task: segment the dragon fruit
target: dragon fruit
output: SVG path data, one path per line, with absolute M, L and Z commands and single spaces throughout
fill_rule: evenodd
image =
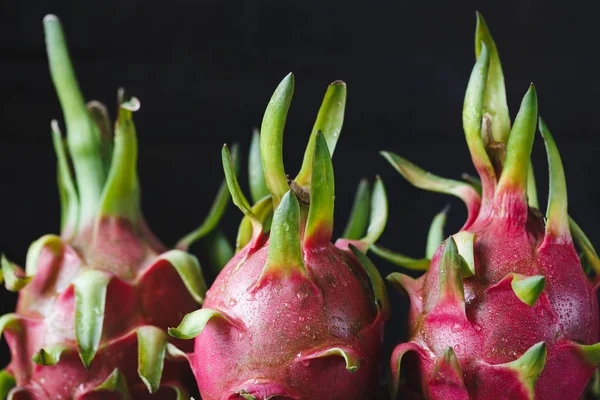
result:
M 16 312 L 0 317 L 0 325 L 11 351 L 12 361 L 0 375 L 0 399 L 61 399 L 166 398 L 189 399 L 188 391 L 193 378 L 183 352 L 192 350 L 188 342 L 169 340 L 166 330 L 202 302 L 206 289 L 200 266 L 196 258 L 184 251 L 193 241 L 213 230 L 230 197 L 225 188 L 216 201 L 213 212 L 202 227 L 182 240 L 178 249 L 168 251 L 149 230 L 140 210 L 140 196 L 136 169 L 137 145 L 132 113 L 141 106 L 136 98 L 125 101 L 120 90 L 118 116 L 113 136 L 105 106 L 97 102 L 84 103 L 69 58 L 60 22 L 55 16 L 49 15 L 43 19 L 51 74 L 63 109 L 67 128 L 66 147 L 56 121 L 52 122 L 52 134 L 58 161 L 58 181 L 62 212 L 60 236 L 45 235 L 33 243 L 27 253 L 25 270 L 2 257 L 2 276 L 8 290 L 20 290 Z
M 363 252 L 379 237 L 387 217 L 387 204 L 383 184 L 378 179 L 373 188 L 371 216 L 366 218 L 361 201 L 347 230 L 349 237 L 332 244 L 334 184 L 330 153 L 334 148 L 341 129 L 347 91 L 343 82 L 335 82 L 329 87 L 308 144 L 301 170 L 295 180 L 288 179 L 284 171 L 282 155 L 282 134 L 294 87 L 294 77 L 289 73 L 276 89 L 266 109 L 259 138 L 255 136 L 251 161 L 251 191 L 256 204 L 252 207 L 242 192 L 232 169 L 227 147 L 223 148 L 223 164 L 233 201 L 245 215 L 238 237 L 238 252 L 225 267 L 207 293 L 203 308 L 187 315 L 177 328 L 170 329 L 169 333 L 176 338 L 195 338 L 195 350 L 189 357 L 203 400 L 246 399 L 372 399 L 378 383 L 378 358 L 383 337 L 383 327 L 388 315 L 388 302 L 382 278 Z M 367 235 L 361 237 L 367 225 Z
M 580 229 L 569 219 L 564 171 L 555 142 L 545 123 L 540 118 L 539 128 L 545 143 L 549 166 L 549 199 L 545 218 L 539 213 L 532 170 L 529 161 L 537 123 L 537 101 L 535 89 L 532 84 L 523 99 L 514 124 L 510 127 L 502 69 L 495 44 L 482 17 L 478 13 L 475 46 L 477 59 L 468 84 L 463 111 L 463 124 L 469 149 L 480 180 L 481 195 L 475 185 L 442 178 L 426 172 L 396 154 L 382 153 L 408 181 L 417 187 L 458 196 L 467 204 L 468 216 L 465 225 L 441 245 L 430 260 L 409 260 L 408 267 L 415 269 L 429 268 L 418 280 L 400 273 L 392 273 L 387 279 L 410 296 L 409 341 L 396 346 L 391 359 L 393 397 L 398 398 L 401 390 L 415 392 L 429 399 L 579 399 L 600 360 L 598 301 L 596 296 L 597 282 L 587 278 L 581 261 L 600 273 L 598 257 Z M 376 247 L 375 252 L 405 264 L 406 259 Z M 572 238 L 576 240 L 584 255 L 580 262 Z M 409 384 L 400 386 L 401 364 Z M 432 237 L 439 237 L 440 224 L 432 232 Z

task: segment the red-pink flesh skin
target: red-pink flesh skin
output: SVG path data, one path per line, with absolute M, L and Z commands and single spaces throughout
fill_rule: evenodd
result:
M 535 400 L 558 399 L 579 399 L 594 370 L 576 349 L 574 343 L 591 344 L 598 342 L 599 330 L 598 304 L 594 287 L 586 277 L 571 240 L 543 233 L 543 222 L 518 199 L 515 193 L 507 193 L 486 219 L 480 215 L 468 231 L 475 233 L 475 276 L 463 279 L 466 317 L 452 302 L 438 304 L 439 264 L 443 245 L 435 254 L 428 272 L 416 280 L 410 296 L 412 303 L 409 318 L 409 339 L 425 351 L 412 351 L 417 357 L 403 358 L 404 369 L 420 368 L 421 391 L 428 393 L 428 399 L 459 400 L 463 394 L 439 396 L 431 392 L 431 379 L 436 360 L 441 358 L 448 347 L 452 347 L 457 356 L 471 400 L 498 399 L 528 399 L 528 393 L 515 375 L 494 365 L 514 361 L 533 345 L 542 341 L 546 342 L 548 354 L 545 366 L 535 386 Z M 519 273 L 527 276 L 542 275 L 546 277 L 546 286 L 536 303 L 531 307 L 520 301 L 511 289 L 510 280 L 506 275 L 511 273 Z M 391 363 L 393 371 L 398 358 L 393 354 Z M 497 207 L 503 202 L 504 209 Z
M 34 393 L 32 398 L 42 398 L 41 392 L 49 399 L 79 399 L 110 398 L 109 392 L 102 392 L 103 397 L 90 391 L 100 384 L 117 368 L 124 374 L 130 387 L 138 387 L 137 393 L 148 392 L 137 374 L 137 335 L 134 329 L 146 325 L 154 325 L 166 331 L 168 327 L 176 326 L 185 314 L 196 309 L 197 305 L 174 268 L 167 260 L 152 261 L 157 255 L 153 248 L 137 251 L 145 245 L 132 231 L 131 225 L 125 221 L 111 222 L 103 226 L 110 226 L 113 244 L 118 244 L 115 253 L 111 253 L 100 265 L 96 263 L 102 256 L 97 249 L 102 248 L 108 252 L 114 248 L 107 244 L 97 247 L 92 258 L 91 265 L 112 275 L 107 291 L 102 336 L 98 352 L 87 371 L 76 351 L 75 328 L 75 297 L 73 281 L 88 256 L 87 250 L 80 245 L 79 250 L 64 242 L 58 255 L 45 246 L 41 251 L 37 263 L 37 270 L 31 282 L 20 291 L 16 312 L 23 327 L 23 331 L 14 333 L 9 329 L 4 332 L 12 357 L 7 369 L 15 376 L 17 387 L 22 389 L 21 397 L 25 399 L 28 392 Z M 31 357 L 42 348 L 61 343 L 66 344 L 69 349 L 55 366 L 40 366 L 31 362 Z M 185 360 L 165 360 L 162 379 L 180 382 L 192 379 L 191 372 Z M 111 263 L 107 261 L 127 263 L 134 260 L 143 264 L 131 269 L 137 273 L 133 276 L 126 270 L 126 278 L 117 274 L 120 270 L 106 267 Z M 153 395 L 151 399 L 175 399 L 175 391 L 166 388 Z M 176 346 L 185 351 L 192 351 L 193 342 L 170 339 Z M 137 250 L 133 256 L 127 254 L 127 246 L 134 246 Z
M 203 400 L 241 399 L 238 393 L 244 390 L 260 399 L 278 394 L 283 399 L 369 399 L 377 384 L 378 360 L 383 334 L 383 320 L 378 316 L 364 272 L 352 255 L 329 244 L 316 250 L 304 250 L 305 276 L 295 271 L 287 278 L 269 275 L 264 277 L 259 288 L 254 288 L 266 262 L 268 243 L 248 256 L 248 249 L 244 249 L 228 263 L 207 294 L 204 307 L 220 310 L 239 324 L 237 328 L 220 319 L 211 319 L 195 341 L 195 350 L 191 362 Z M 302 356 L 318 350 L 337 346 L 352 348 L 362 357 L 360 367 L 355 373 L 348 372 L 343 358 L 337 355 L 301 361 Z

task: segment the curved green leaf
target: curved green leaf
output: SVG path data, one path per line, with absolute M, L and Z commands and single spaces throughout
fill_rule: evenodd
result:
M 271 195 L 266 184 L 265 177 L 262 165 L 260 149 L 260 138 L 258 130 L 256 128 L 253 132 L 252 142 L 251 143 L 248 162 L 249 182 L 251 197 L 254 203 L 256 203 L 266 196 Z
M 350 249 L 362 266 L 370 281 L 376 306 L 385 319 L 389 315 L 390 311 L 390 306 L 384 281 L 376 267 L 369 258 L 353 245 L 349 244 Z
M 71 173 L 68 158 L 66 153 L 65 146 L 58 124 L 57 120 L 52 120 L 51 125 L 53 143 L 57 159 L 57 181 L 61 206 L 61 231 L 67 240 L 71 239 L 73 235 L 77 232 L 77 226 L 79 210 L 79 203 L 77 191 Z
M 429 269 L 430 265 L 430 260 L 425 258 L 421 259 L 417 259 L 406 256 L 392 251 L 383 247 L 375 245 L 370 246 L 371 251 L 380 257 L 398 266 L 412 270 L 421 271 L 425 271 Z
M 313 158 L 317 132 L 321 131 L 325 138 L 331 155 L 333 155 L 343 124 L 347 93 L 346 84 L 342 81 L 335 81 L 329 85 L 325 95 L 316 120 L 312 130 L 308 145 L 305 151 L 304 157 L 301 169 L 295 180 L 298 185 L 305 186 L 310 184 L 312 174 Z
M 24 287 L 30 282 L 33 277 L 25 275 L 24 271 L 15 264 L 10 261 L 2 254 L 0 258 L 0 262 L 2 274 L 1 275 L 4 281 L 5 287 L 10 291 L 15 292 L 20 290 Z
M 374 182 L 370 205 L 370 217 L 369 224 L 366 235 L 359 241 L 363 243 L 368 247 L 372 245 L 379 239 L 385 228 L 388 216 L 388 205 L 385 187 L 382 181 L 378 175 Z
M 323 349 L 312 352 L 308 355 L 304 355 L 300 357 L 303 361 L 333 356 L 339 356 L 344 358 L 346 364 L 346 368 L 348 372 L 353 373 L 357 371 L 360 367 L 361 361 L 361 357 L 356 350 L 348 347 L 335 346 L 337 347 L 330 347 L 332 348 Z
M 347 224 L 341 237 L 351 240 L 357 240 L 361 238 L 366 231 L 369 220 L 370 198 L 370 191 L 369 184 L 367 179 L 362 179 L 359 183 L 356 194 L 355 194 L 353 206 Z
M 309 243 L 313 246 L 321 246 L 330 242 L 333 229 L 334 205 L 334 196 L 335 190 L 333 168 L 330 155 L 324 135 L 320 132 L 317 132 L 315 143 L 315 153 L 313 159 L 310 200 L 310 206 L 306 225 L 304 241 L 305 246 Z
M 87 110 L 72 67 L 62 27 L 58 18 L 53 15 L 47 15 L 44 19 L 44 28 L 46 40 L 46 46 L 52 80 L 56 89 L 64 114 L 67 130 L 67 141 L 76 176 L 77 186 L 80 196 L 79 224 L 90 223 L 96 213 L 106 177 L 106 171 L 101 155 L 100 133 L 98 128 L 91 119 Z
M 4 400 L 7 398 L 8 394 L 16 385 L 16 381 L 14 377 L 11 373 L 6 370 L 2 370 L 0 373 L 0 399 Z
M 144 383 L 148 389 L 150 393 L 156 393 L 160 387 L 168 338 L 167 334 L 160 328 L 153 326 L 142 326 L 137 329 L 138 351 L 138 374 L 140 378 Z
M 435 215 L 432 221 L 428 232 L 426 250 L 426 259 L 432 259 L 435 253 L 443 241 L 444 239 L 444 234 L 443 229 L 446 222 L 447 214 L 449 207 L 445 207 L 441 212 Z
M 75 291 L 76 302 L 75 311 L 75 333 L 79 355 L 87 369 L 94 358 L 100 342 L 103 327 L 107 288 L 111 279 L 110 275 L 104 272 L 96 270 L 87 269 L 81 271 L 75 279 L 73 283 Z
M 261 151 L 261 159 L 265 177 L 266 184 L 273 198 L 274 208 L 278 205 L 282 197 L 289 189 L 283 162 L 283 132 L 294 89 L 294 77 L 291 72 L 280 83 L 273 94 L 266 108 L 260 131 L 261 133 L 260 145 Z
M 197 258 L 189 253 L 176 249 L 174 249 L 160 255 L 157 260 L 165 260 L 170 263 L 179 275 L 188 290 L 189 293 L 197 303 L 202 304 L 207 288 L 202 272 L 201 266 Z
M 51 366 L 57 364 L 60 360 L 62 354 L 69 349 L 67 346 L 61 344 L 57 344 L 40 349 L 39 351 L 32 356 L 32 361 L 39 365 L 47 366 Z
M 135 225 L 140 220 L 140 201 L 137 171 L 137 141 L 135 128 L 132 118 L 132 112 L 138 110 L 140 106 L 139 100 L 134 97 L 129 102 L 121 104 L 119 108 L 119 117 L 116 124 L 114 150 L 110 169 L 100 203 L 99 218 L 103 216 L 109 216 L 125 218 Z
M 237 323 L 233 321 L 230 317 L 219 311 L 207 308 L 203 308 L 187 314 L 186 314 L 177 328 L 169 328 L 168 331 L 169 335 L 177 339 L 191 339 L 201 334 L 208 322 L 213 318 L 218 318 L 228 323 L 232 326 L 237 326 Z

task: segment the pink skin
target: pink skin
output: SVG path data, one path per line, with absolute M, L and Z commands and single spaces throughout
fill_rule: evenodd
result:
M 475 252 L 476 275 L 463 280 L 466 315 L 450 298 L 437 304 L 441 247 L 432 260 L 430 270 L 420 278 L 405 285 L 411 300 L 411 309 L 409 317 L 410 342 L 397 346 L 391 361 L 392 371 L 396 373 L 398 357 L 403 354 L 402 363 L 404 371 L 421 370 L 420 374 L 414 377 L 423 389 L 414 388 L 430 399 L 460 400 L 465 399 L 528 399 L 528 393 L 516 374 L 496 365 L 514 361 L 535 344 L 542 341 L 546 342 L 548 353 L 545 366 L 535 386 L 535 400 L 557 399 L 574 400 L 580 397 L 594 370 L 593 366 L 587 363 L 575 347 L 575 343 L 592 344 L 598 341 L 598 304 L 594 288 L 585 275 L 570 238 L 557 237 L 543 232 L 543 220 L 532 210 L 528 210 L 519 194 L 510 192 L 500 196 L 497 192 L 493 211 L 486 216 L 480 215 L 468 231 L 476 233 Z M 520 301 L 511 289 L 511 279 L 505 275 L 513 272 L 528 276 L 541 275 L 546 276 L 546 287 L 532 308 Z M 452 347 L 458 360 L 466 389 L 453 387 L 451 373 L 445 385 L 436 384 L 435 363 L 441 358 L 448 347 Z
M 106 243 L 92 251 L 78 246 L 79 251 L 65 242 L 57 253 L 46 247 L 41 250 L 36 273 L 32 281 L 20 291 L 17 312 L 23 331 L 15 332 L 9 328 L 4 333 L 12 354 L 12 360 L 8 368 L 17 381 L 16 398 L 41 400 L 46 399 L 76 399 L 80 400 L 109 399 L 114 395 L 108 392 L 92 393 L 91 389 L 102 383 L 116 367 L 124 374 L 134 398 L 146 398 L 141 393 L 149 393 L 137 374 L 137 341 L 136 328 L 145 325 L 155 325 L 165 330 L 177 324 L 186 313 L 198 308 L 175 269 L 166 260 L 152 261 L 158 254 L 145 241 L 134 234 L 130 224 L 125 221 L 113 221 L 107 224 L 115 244 Z M 72 282 L 83 265 L 82 258 L 93 260 L 91 266 L 111 273 L 112 277 L 107 289 L 103 334 L 99 349 L 88 371 L 84 366 L 76 350 L 74 323 L 75 297 Z M 32 363 L 31 358 L 40 349 L 58 343 L 66 344 L 69 349 L 63 353 L 59 362 L 53 366 L 42 366 Z M 165 360 L 162 382 L 189 380 L 191 375 L 185 361 Z M 147 398 L 158 399 L 175 399 L 175 391 L 166 388 Z M 183 351 L 191 351 L 191 343 L 187 341 L 170 340 Z M 121 262 L 128 263 L 134 259 L 142 265 L 129 265 L 124 273 L 126 277 L 119 274 Z M 125 251 L 129 245 L 138 250 L 132 254 Z M 131 271 L 135 271 L 134 279 L 126 279 L 132 276 Z M 105 253 L 99 253 L 98 248 L 102 248 Z M 82 243 L 80 237 L 74 243 Z
M 314 251 L 305 243 L 304 260 L 307 276 L 294 271 L 289 276 L 273 275 L 266 276 L 259 287 L 254 287 L 266 262 L 268 243 L 249 255 L 250 244 L 228 263 L 207 294 L 204 307 L 218 310 L 232 319 L 234 324 L 216 318 L 209 321 L 204 330 L 195 340 L 195 351 L 190 360 L 203 400 L 225 400 L 242 399 L 239 393 L 245 391 L 262 400 L 275 396 L 279 399 L 371 399 L 377 383 L 378 361 L 383 333 L 383 318 L 376 310 L 367 278 L 361 266 L 349 251 L 341 250 L 330 244 Z M 315 358 L 310 355 L 332 347 L 337 347 L 357 353 L 361 359 L 360 368 L 352 374 L 347 370 L 344 358 L 336 355 Z

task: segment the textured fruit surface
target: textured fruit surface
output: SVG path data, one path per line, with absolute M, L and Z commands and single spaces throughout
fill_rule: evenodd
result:
M 392 355 L 393 396 L 408 388 L 428 399 L 579 399 L 599 362 L 597 341 L 599 333 L 598 306 L 595 283 L 587 277 L 573 242 L 567 211 L 566 183 L 558 149 L 545 123 L 540 118 L 539 128 L 545 143 L 549 162 L 550 192 L 545 219 L 538 209 L 533 173 L 529 160 L 538 120 L 536 92 L 532 84 L 525 96 L 512 127 L 508 116 L 502 71 L 496 48 L 482 17 L 478 13 L 476 36 L 476 62 L 467 89 L 463 112 L 463 124 L 467 141 L 480 181 L 470 180 L 474 185 L 442 178 L 427 173 L 398 155 L 389 152 L 384 155 L 400 173 L 416 186 L 461 197 L 468 207 L 468 218 L 461 231 L 451 236 L 432 255 L 429 263 L 405 259 L 384 249 L 374 248 L 380 255 L 414 269 L 427 269 L 417 280 L 400 273 L 392 273 L 387 279 L 410 297 L 409 342 L 398 345 Z M 596 255 L 579 229 L 573 236 L 598 272 Z M 432 235 L 439 238 L 442 227 L 436 226 Z M 405 374 L 407 383 L 401 388 L 401 374 Z
M 264 116 L 258 145 L 252 146 L 255 152 L 260 151 L 261 157 L 249 157 L 261 161 L 261 166 L 250 166 L 251 171 L 263 167 L 265 172 L 251 174 L 252 195 L 257 204 L 252 208 L 241 192 L 234 174 L 230 172 L 228 150 L 224 147 L 223 160 L 233 200 L 245 214 L 238 237 L 238 252 L 222 271 L 208 292 L 203 308 L 187 316 L 178 327 L 169 332 L 179 338 L 195 338 L 195 351 L 190 360 L 203 400 L 247 399 L 371 399 L 379 381 L 379 358 L 388 306 L 383 280 L 363 252 L 380 234 L 386 219 L 387 207 L 383 185 L 378 179 L 374 185 L 369 230 L 361 239 L 369 219 L 369 195 L 363 196 L 349 225 L 347 238 L 332 245 L 334 183 L 331 156 L 342 123 L 346 92 L 345 84 L 336 81 L 329 87 L 311 136 L 302 169 L 297 178 L 289 181 L 284 171 L 281 154 L 283 128 L 295 80 L 290 73 L 281 83 L 273 95 Z M 366 193 L 362 182 L 360 192 Z
M 106 108 L 98 102 L 84 103 L 69 58 L 60 22 L 55 16 L 49 15 L 44 20 L 50 70 L 64 113 L 67 131 L 66 140 L 62 137 L 56 121 L 52 121 L 52 134 L 58 161 L 58 181 L 62 210 L 61 236 L 47 235 L 34 242 L 28 251 L 25 270 L 3 257 L 1 275 L 8 290 L 20 291 L 16 311 L 0 317 L 0 326 L 10 350 L 12 361 L 0 375 L 0 398 L 19 399 L 100 399 L 144 398 L 189 399 L 188 389 L 193 388 L 193 378 L 183 351 L 192 351 L 191 343 L 168 338 L 166 330 L 170 326 L 176 325 L 186 313 L 195 310 L 201 304 L 206 289 L 198 260 L 184 251 L 189 243 L 213 229 L 229 196 L 224 190 L 213 213 L 200 233 L 194 232 L 180 243 L 180 249 L 167 250 L 150 232 L 141 213 L 137 171 L 137 139 L 131 113 L 141 106 L 136 98 L 125 101 L 120 90 L 117 122 L 113 132 Z

